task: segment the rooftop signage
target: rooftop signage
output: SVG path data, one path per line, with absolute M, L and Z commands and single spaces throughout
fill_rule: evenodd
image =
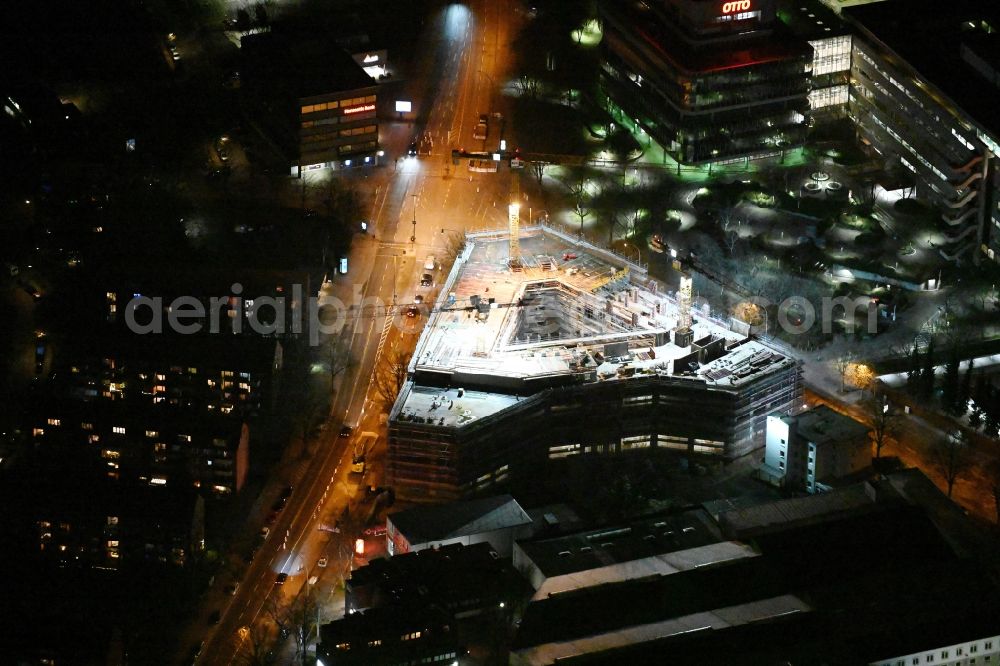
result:
M 722 12 L 725 14 L 729 14 L 737 12 L 746 11 L 750 10 L 752 5 L 751 0 L 732 0 L 724 3 L 722 6 Z
M 366 104 L 364 105 L 346 108 L 343 109 L 343 114 L 347 115 L 357 113 L 375 110 L 375 104 Z

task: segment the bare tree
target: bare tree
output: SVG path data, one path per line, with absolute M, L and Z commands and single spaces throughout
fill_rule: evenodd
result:
M 296 654 L 300 656 L 302 665 L 307 666 L 307 648 L 309 640 L 313 637 L 318 629 L 318 606 L 309 586 L 292 602 L 288 612 L 289 624 L 295 641 L 297 650 Z
M 539 91 L 539 84 L 537 79 L 528 73 L 522 73 L 515 81 L 515 87 L 522 96 L 526 96 L 532 99 L 536 99 Z
M 263 621 L 259 621 L 250 628 L 246 638 L 245 666 L 269 666 L 276 662 L 274 653 L 275 637 L 270 625 Z
M 353 361 L 348 346 L 343 339 L 338 337 L 328 339 L 323 348 L 323 360 L 327 367 L 331 381 L 352 365 Z
M 289 615 L 288 608 L 281 603 L 280 595 L 274 594 L 266 596 L 262 609 L 267 617 L 269 617 L 278 629 L 279 634 L 283 634 L 285 629 L 289 627 Z
M 934 445 L 934 453 L 937 464 L 945 479 L 947 486 L 947 496 L 951 498 L 954 485 L 959 477 L 970 467 L 969 450 L 969 442 L 966 435 L 962 432 L 957 434 L 947 434 L 936 441 Z
M 444 246 L 442 266 L 451 265 L 465 249 L 466 245 L 465 233 L 459 231 L 442 229 L 442 233 L 447 234 Z
M 591 214 L 586 189 L 586 180 L 582 175 L 569 186 L 569 191 L 573 198 L 573 207 L 572 211 L 579 219 L 581 234 L 583 231 L 583 225 L 586 218 Z
M 835 366 L 840 376 L 840 393 L 846 393 L 846 378 L 849 370 L 855 358 L 855 353 L 848 351 L 839 355 L 835 361 Z
M 879 461 L 882 448 L 887 444 L 888 440 L 896 436 L 900 423 L 900 415 L 891 409 L 884 394 L 876 383 L 871 396 L 864 400 L 861 404 L 869 429 L 869 435 L 875 450 L 875 459 Z
M 407 377 L 407 369 L 410 359 L 410 354 L 402 349 L 392 348 L 382 357 L 372 379 L 375 390 L 385 409 L 391 406 L 402 389 Z
M 546 168 L 550 165 L 543 161 L 531 161 L 530 166 L 531 170 L 540 188 L 542 186 L 542 182 L 544 177 Z

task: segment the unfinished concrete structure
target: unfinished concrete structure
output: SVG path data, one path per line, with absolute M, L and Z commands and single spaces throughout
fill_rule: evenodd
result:
M 405 497 L 440 501 L 484 490 L 515 475 L 535 473 L 549 461 L 576 455 L 607 455 L 647 449 L 667 449 L 680 455 L 732 460 L 762 446 L 767 414 L 780 409 L 790 410 L 801 392 L 797 362 L 696 312 L 686 334 L 676 338 L 682 317 L 676 301 L 647 279 L 643 269 L 594 248 L 584 248 L 569 238 L 535 232 L 520 239 L 521 266 L 509 267 L 507 236 L 471 240 L 454 266 L 416 346 L 407 381 L 390 413 L 387 479 Z

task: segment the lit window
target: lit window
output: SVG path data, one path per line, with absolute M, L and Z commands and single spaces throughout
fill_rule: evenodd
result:
M 44 436 L 44 429 L 42 428 L 33 428 L 32 433 L 33 437 L 39 437 Z
M 146 437 L 151 438 L 155 438 L 159 436 L 159 432 L 152 430 L 147 430 L 145 433 Z
M 61 425 L 61 421 L 59 419 L 55 418 L 49 418 L 47 421 L 48 425 L 55 426 L 59 426 Z
M 116 434 L 120 434 L 124 435 L 125 433 L 125 427 L 121 426 L 114 426 L 113 429 L 113 433 Z
M 84 422 L 85 423 L 81 423 L 81 429 L 85 431 L 92 431 L 94 427 L 92 423 Z

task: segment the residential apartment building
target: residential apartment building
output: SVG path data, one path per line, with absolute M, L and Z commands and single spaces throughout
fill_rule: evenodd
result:
M 138 406 L 123 402 L 88 403 L 69 400 L 50 400 L 42 403 L 37 407 L 30 435 L 34 447 L 81 463 L 81 469 L 100 469 L 107 480 L 154 486 L 182 486 L 198 488 L 210 494 L 225 496 L 239 492 L 245 483 L 249 467 L 249 428 L 241 418 L 218 414 L 191 413 L 169 406 Z
M 291 175 L 299 176 L 306 171 L 328 168 L 337 169 L 377 164 L 380 157 L 377 114 L 378 95 L 377 84 L 349 54 L 320 36 L 272 32 L 242 37 L 242 50 L 244 64 L 243 88 L 251 105 L 257 109 L 260 124 L 289 157 Z
M 829 482 L 860 472 L 871 466 L 871 444 L 866 426 L 825 406 L 821 405 L 792 416 L 776 414 L 768 417 L 764 465 L 759 472 L 761 477 L 776 485 L 806 490 L 811 493 L 820 492 L 829 488 Z
M 655 2 L 631 2 L 627 0 L 609 0 L 600 5 L 604 29 L 601 87 L 607 98 L 662 146 L 674 160 L 686 164 L 724 162 L 777 155 L 804 142 L 810 108 L 810 71 L 814 51 L 806 41 L 789 32 L 776 13 L 776 0 L 742 0 L 734 3 L 715 0 L 662 0 Z
M 457 663 L 465 651 L 460 645 L 449 614 L 442 609 L 431 607 L 417 611 L 395 606 L 387 606 L 347 615 L 341 619 L 320 626 L 320 640 L 317 650 L 317 662 L 331 666 L 369 666 L 373 664 L 439 664 L 446 665 Z
M 845 8 L 841 14 L 854 28 L 850 113 L 861 138 L 892 167 L 911 175 L 917 195 L 938 209 L 940 230 L 931 234 L 942 258 L 1000 261 L 1000 180 L 997 157 L 1000 152 L 1000 117 L 992 100 L 1000 93 L 1000 58 L 996 30 L 1000 23 L 1000 7 L 975 0 L 955 0 L 943 11 L 940 3 L 929 0 L 889 0 L 881 3 Z
M 135 566 L 167 564 L 182 567 L 205 548 L 204 499 L 194 488 L 161 488 L 137 484 L 121 484 L 81 478 L 68 471 L 46 470 L 46 478 L 26 490 L 33 502 L 32 512 L 37 540 L 36 553 L 41 561 L 60 568 L 84 568 L 116 570 L 127 564 Z

